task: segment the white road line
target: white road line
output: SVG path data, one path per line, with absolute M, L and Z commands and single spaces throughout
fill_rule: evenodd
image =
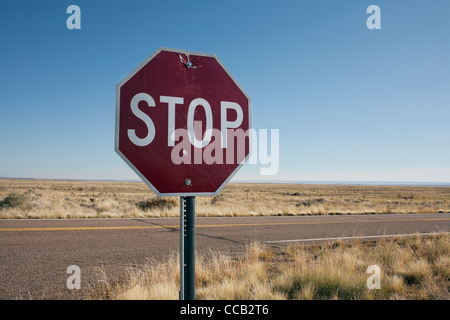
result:
M 378 238 L 399 237 L 413 236 L 415 235 L 424 236 L 433 235 L 444 234 L 448 234 L 448 232 L 437 232 L 433 233 L 421 233 L 405 234 L 383 235 L 358 236 L 346 237 L 339 237 L 321 238 L 299 239 L 288 240 L 284 240 L 264 241 L 264 242 L 269 244 L 272 243 L 278 243 L 299 242 L 321 241 L 330 240 L 338 240 L 359 239 Z

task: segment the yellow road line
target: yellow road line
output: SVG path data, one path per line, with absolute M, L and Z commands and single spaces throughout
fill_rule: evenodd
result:
M 107 230 L 130 229 L 141 229 L 164 228 L 176 228 L 180 226 L 112 226 L 110 227 L 53 227 L 31 228 L 0 228 L 0 232 L 3 231 L 67 231 L 88 230 Z
M 229 227 L 261 226 L 291 225 L 327 224 L 357 223 L 395 222 L 403 222 L 426 221 L 448 221 L 450 218 L 430 218 L 428 219 L 394 219 L 372 220 L 354 220 L 332 221 L 318 221 L 296 222 L 255 223 L 220 224 L 202 225 L 197 225 L 196 228 L 206 228 Z M 72 231 L 95 230 L 118 230 L 141 229 L 179 228 L 179 225 L 154 225 L 150 226 L 120 226 L 98 227 L 52 227 L 30 228 L 0 228 L 0 232 L 23 231 Z

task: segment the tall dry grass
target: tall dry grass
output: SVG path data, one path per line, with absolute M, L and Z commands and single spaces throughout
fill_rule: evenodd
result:
M 450 187 L 374 186 L 259 184 L 231 184 L 226 186 L 217 197 L 196 197 L 196 216 L 238 216 L 350 214 L 440 212 L 450 212 Z M 174 217 L 179 215 L 178 197 L 158 198 L 144 183 L 134 182 L 57 181 L 47 180 L 12 180 L 0 179 L 0 218 L 104 218 L 127 217 Z M 21 204 L 9 201 L 15 197 L 21 197 Z
M 305 246 L 270 247 L 259 243 L 251 243 L 241 255 L 233 256 L 213 251 L 196 255 L 196 299 L 259 299 L 264 300 L 285 299 L 335 299 L 339 300 L 358 299 L 435 299 L 446 300 L 450 299 L 450 259 L 449 234 L 442 233 L 428 237 L 414 236 L 365 242 L 359 241 L 341 241 Z M 178 299 L 179 281 L 179 260 L 177 254 L 173 254 L 163 261 L 152 261 L 143 266 L 129 269 L 126 276 L 117 281 L 105 281 L 87 294 L 86 299 Z M 366 283 L 369 276 L 366 272 L 369 265 L 378 265 L 381 270 L 381 289 L 367 289 Z

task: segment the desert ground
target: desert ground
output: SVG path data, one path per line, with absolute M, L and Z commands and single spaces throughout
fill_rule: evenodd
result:
M 252 216 L 275 215 L 326 215 L 400 213 L 439 213 L 450 212 L 450 187 L 420 186 L 327 185 L 301 184 L 258 184 L 230 183 L 215 197 L 196 197 L 196 216 Z M 179 215 L 179 197 L 158 197 L 142 182 L 63 181 L 59 180 L 22 180 L 0 179 L 0 218 L 95 218 L 142 217 L 169 217 Z
M 305 245 L 289 245 L 278 249 L 263 243 L 249 243 L 238 256 L 216 251 L 196 255 L 196 285 L 197 299 L 378 299 L 431 299 L 450 300 L 449 290 L 450 250 L 448 232 L 444 231 L 430 236 L 413 235 L 405 237 L 364 241 L 329 241 L 325 243 Z M 424 186 L 387 186 L 291 184 L 261 184 L 229 183 L 217 197 L 196 197 L 196 216 L 209 217 L 287 215 L 326 215 L 444 213 L 450 213 L 450 187 Z M 179 199 L 175 197 L 157 197 L 143 182 L 118 182 L 0 179 L 0 219 L 81 218 L 99 218 L 174 217 L 179 215 Z M 82 299 L 178 299 L 179 269 L 179 256 L 173 251 L 166 259 L 131 267 L 118 279 L 102 279 L 82 293 Z M 369 290 L 366 285 L 368 265 L 377 265 L 381 268 L 382 286 L 380 290 Z

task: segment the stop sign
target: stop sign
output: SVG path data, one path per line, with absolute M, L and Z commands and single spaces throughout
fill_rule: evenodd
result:
M 216 56 L 211 54 L 196 53 L 179 50 L 160 48 L 117 85 L 116 92 L 116 117 L 115 150 L 124 160 L 156 194 L 163 196 L 181 196 L 216 195 L 240 168 L 249 155 L 251 119 L 250 99 Z

